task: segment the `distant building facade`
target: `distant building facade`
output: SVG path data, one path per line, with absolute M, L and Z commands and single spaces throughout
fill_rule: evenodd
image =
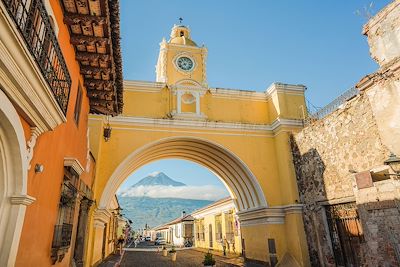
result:
M 158 237 L 163 237 L 167 243 L 175 246 L 182 247 L 186 244 L 193 244 L 193 239 L 194 235 L 193 230 L 193 221 L 194 221 L 192 216 L 185 213 L 183 213 L 181 217 L 177 218 L 174 220 L 165 224 L 154 228 L 150 231 L 150 235 L 153 240 Z
M 233 253 L 241 254 L 242 252 L 240 229 L 240 224 L 236 213 L 235 206 L 231 198 L 224 198 L 205 207 L 195 211 L 192 214 L 194 221 L 194 241 L 195 247 L 219 250 L 223 251 L 223 246 L 225 245 L 227 251 Z
M 356 86 L 358 94 L 344 102 L 335 111 L 323 118 L 312 122 L 300 132 L 294 135 L 292 142 L 292 149 L 300 196 L 300 202 L 304 204 L 304 220 L 311 262 L 311 266 L 400 266 L 400 158 L 395 155 L 400 155 L 400 82 L 400 0 L 392 2 L 367 22 L 362 32 L 368 37 L 371 55 L 379 63 L 379 68 L 375 73 L 365 76 Z

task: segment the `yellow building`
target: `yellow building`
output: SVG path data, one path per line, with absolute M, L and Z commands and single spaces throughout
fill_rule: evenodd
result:
M 193 212 L 192 215 L 195 219 L 194 223 L 195 247 L 218 250 L 223 251 L 224 243 L 227 252 L 241 254 L 242 252 L 240 229 L 240 224 L 237 216 L 236 215 L 235 205 L 230 197 L 228 197 L 215 202 L 207 206 Z
M 289 143 L 290 133 L 298 131 L 303 127 L 301 119 L 304 118 L 305 102 L 304 96 L 305 86 L 274 83 L 262 92 L 215 88 L 208 86 L 206 73 L 207 59 L 207 48 L 197 46 L 192 39 L 190 29 L 182 25 L 176 25 L 172 28 L 171 39 L 160 42 L 160 51 L 156 68 L 156 82 L 136 81 L 124 81 L 124 109 L 121 115 L 113 117 L 106 121 L 103 117 L 92 115 L 89 120 L 91 149 L 96 160 L 96 173 L 94 195 L 96 202 L 89 232 L 91 243 L 89 248 L 90 262 L 94 264 L 101 259 L 101 244 L 107 240 L 103 230 L 110 214 L 112 198 L 119 187 L 132 172 L 146 164 L 160 159 L 175 158 L 193 161 L 207 168 L 217 175 L 226 186 L 234 203 L 241 225 L 241 233 L 248 260 L 267 263 L 276 256 L 279 262 L 285 258 L 292 258 L 301 266 L 310 266 L 302 218 L 302 205 L 298 204 L 298 194 Z M 112 130 L 111 138 L 106 142 L 103 137 L 103 129 L 110 126 Z M 275 248 L 269 247 L 268 242 L 276 244 Z

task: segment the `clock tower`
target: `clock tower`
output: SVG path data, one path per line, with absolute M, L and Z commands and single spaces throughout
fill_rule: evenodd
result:
M 172 29 L 169 41 L 164 38 L 160 44 L 160 50 L 158 60 L 156 67 L 156 81 L 166 84 L 173 92 L 176 97 L 176 107 L 172 114 L 173 118 L 192 119 L 206 119 L 200 108 L 200 100 L 207 90 L 206 64 L 207 50 L 204 46 L 200 47 L 192 40 L 190 30 L 187 26 L 181 25 L 175 25 Z
M 164 38 L 160 44 L 160 49 L 158 61 L 156 67 L 156 81 L 167 83 L 168 85 L 175 84 L 180 81 L 185 80 L 192 80 L 201 85 L 206 86 L 206 69 L 205 67 L 207 54 L 207 50 L 204 46 L 199 48 L 196 43 L 191 38 L 190 30 L 187 26 L 179 25 L 174 25 L 171 32 L 170 39 L 168 42 Z

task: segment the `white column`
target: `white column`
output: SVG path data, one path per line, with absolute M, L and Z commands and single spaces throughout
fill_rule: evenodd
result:
M 180 114 L 181 112 L 181 99 L 182 91 L 178 91 L 177 94 L 177 113 Z
M 196 98 L 196 114 L 199 115 L 200 115 L 200 96 L 199 92 L 196 92 L 195 96 Z

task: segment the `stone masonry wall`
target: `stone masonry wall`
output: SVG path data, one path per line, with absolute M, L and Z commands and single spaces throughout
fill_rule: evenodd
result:
M 381 142 L 379 131 L 367 94 L 363 93 L 347 102 L 339 109 L 322 120 L 313 123 L 291 138 L 293 156 L 300 196 L 300 200 L 304 205 L 304 221 L 312 266 L 336 266 L 327 222 L 325 209 L 326 205 L 351 202 L 356 202 L 364 234 L 365 241 L 360 244 L 361 248 L 358 257 L 361 266 L 400 266 L 399 256 L 400 222 L 399 208 L 394 200 L 400 196 L 398 181 L 390 179 L 374 183 L 372 187 L 358 190 L 355 180 L 354 172 L 359 173 L 383 165 L 384 160 L 389 156 L 389 150 Z M 380 206 L 381 202 L 376 204 L 377 199 L 391 202 L 388 206 Z M 390 231 L 391 239 L 387 238 Z

